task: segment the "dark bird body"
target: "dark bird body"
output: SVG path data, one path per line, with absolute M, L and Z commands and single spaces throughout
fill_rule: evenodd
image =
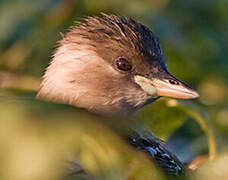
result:
M 110 15 L 112 16 L 102 14 L 102 17 L 89 17 L 83 22 L 79 22 L 77 26 L 72 27 L 68 33 L 59 41 L 59 45 L 49 66 L 46 71 L 37 96 L 38 98 L 72 105 L 77 107 L 81 107 L 104 116 L 116 115 L 117 116 L 130 116 L 147 104 L 152 102 L 162 96 L 167 96 L 176 98 L 189 99 L 198 97 L 197 93 L 187 85 L 174 77 L 168 71 L 165 64 L 166 60 L 159 44 L 158 40 L 150 30 L 145 26 L 131 19 Z M 184 172 L 184 167 L 180 161 L 171 153 L 167 149 L 162 141 L 157 138 L 152 134 L 147 132 L 145 136 L 141 137 L 140 133 L 132 133 L 127 139 L 130 144 L 140 150 L 144 151 L 157 162 L 159 166 L 165 170 L 168 174 L 177 175 Z
M 134 131 L 131 137 L 130 135 L 127 140 L 128 140 L 129 144 L 141 151 L 143 151 L 150 156 L 150 158 L 156 162 L 165 172 L 166 174 L 176 176 L 180 176 L 185 175 L 185 171 L 186 171 L 184 166 L 177 157 L 168 150 L 164 142 L 154 136 L 151 132 L 144 130 L 143 133 L 139 133 L 138 131 Z

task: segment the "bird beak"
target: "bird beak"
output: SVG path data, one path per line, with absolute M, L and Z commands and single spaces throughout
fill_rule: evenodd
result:
M 138 75 L 135 76 L 135 82 L 145 91 L 152 96 L 156 97 L 161 96 L 171 97 L 175 98 L 184 99 L 189 99 L 198 98 L 199 96 L 199 94 L 194 90 L 186 84 L 172 76 L 171 74 L 168 74 L 168 77 L 159 79 L 160 78 L 153 78 L 151 79 Z

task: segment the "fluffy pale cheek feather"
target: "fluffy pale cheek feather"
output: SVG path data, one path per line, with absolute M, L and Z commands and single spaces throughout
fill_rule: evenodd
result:
M 92 55 L 95 53 L 87 47 L 83 47 L 75 49 L 72 49 L 72 45 L 64 45 L 59 47 L 54 56 L 48 68 L 47 68 L 37 97 L 43 99 L 66 103 L 70 103 L 82 94 L 88 91 L 86 87 L 81 86 L 80 88 L 74 87 L 84 79 L 82 75 L 87 67 L 91 66 L 91 64 L 97 61 L 93 58 L 88 59 L 88 54 Z M 77 88 L 77 90 L 74 89 Z

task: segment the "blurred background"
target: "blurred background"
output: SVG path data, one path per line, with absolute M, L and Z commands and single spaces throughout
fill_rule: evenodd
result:
M 11 179 L 21 179 L 45 178 L 44 172 L 55 178 L 59 178 L 59 172 L 49 169 L 53 162 L 58 161 L 57 154 L 50 157 L 49 155 L 63 144 L 54 143 L 47 148 L 48 140 L 43 137 L 43 133 L 53 140 L 59 138 L 52 125 L 66 128 L 64 132 L 75 123 L 76 129 L 72 131 L 72 137 L 94 136 L 93 132 L 87 132 L 89 127 L 95 125 L 91 122 L 80 119 L 83 113 L 76 111 L 69 107 L 41 102 L 37 102 L 34 98 L 42 76 L 56 46 L 56 41 L 61 39 L 60 32 L 65 33 L 70 25 L 84 17 L 98 15 L 102 12 L 110 14 L 112 13 L 123 16 L 131 17 L 151 28 L 154 33 L 158 36 L 167 58 L 167 66 L 172 73 L 198 90 L 200 99 L 192 101 L 178 101 L 170 99 L 161 99 L 146 108 L 140 113 L 139 118 L 145 125 L 161 138 L 168 141 L 168 146 L 186 163 L 191 163 L 195 158 L 207 159 L 209 153 L 209 159 L 216 159 L 207 162 L 197 171 L 193 179 L 212 179 L 217 176 L 209 176 L 206 172 L 220 169 L 219 177 L 227 177 L 227 170 L 223 169 L 228 161 L 227 155 L 228 135 L 228 47 L 228 0 L 191 0 L 185 1 L 179 0 L 67 0 L 0 0 L 0 114 L 2 134 L 0 140 L 1 153 L 0 158 L 4 161 L 0 171 L 0 176 Z M 115 166 L 108 164 L 107 160 L 102 161 L 99 167 L 106 167 L 107 171 L 101 171 L 96 169 L 89 160 L 85 160 L 85 167 L 98 179 L 120 179 L 126 176 L 126 172 L 130 173 L 128 163 L 135 156 L 134 152 L 126 159 L 119 155 L 121 141 L 115 137 L 112 154 L 112 158 L 116 162 Z M 149 172 L 141 169 L 150 168 L 151 164 L 144 168 L 139 165 L 135 165 L 138 173 L 128 175 L 133 179 L 151 177 Z M 110 138 L 103 139 L 100 133 L 101 141 L 106 143 L 109 152 L 110 148 Z M 81 147 L 80 140 L 75 140 L 74 144 Z M 94 127 L 103 129 L 99 132 L 106 132 L 106 128 Z M 14 174 L 5 172 L 14 169 Z M 108 137 L 112 138 L 113 134 L 109 132 Z M 34 159 L 27 158 L 29 153 Z M 31 173 L 24 173 L 24 170 L 31 171 Z M 81 120 L 74 122 L 75 117 Z M 94 152 L 90 152 L 93 160 Z M 34 162 L 39 163 L 31 167 Z M 81 125 L 80 121 L 87 125 Z M 61 115 L 64 111 L 66 116 Z

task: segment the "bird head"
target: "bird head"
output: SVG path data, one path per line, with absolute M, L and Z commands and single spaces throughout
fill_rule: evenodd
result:
M 197 98 L 199 96 L 197 92 L 184 83 L 173 76 L 167 70 L 165 57 L 157 39 L 150 29 L 143 25 L 131 19 L 110 15 L 103 14 L 102 17 L 87 17 L 84 22 L 79 22 L 66 33 L 59 42 L 58 47 L 46 71 L 39 91 L 37 95 L 38 98 L 73 105 L 79 107 L 85 108 L 93 112 L 104 113 L 132 113 L 151 102 L 162 96 L 185 99 Z

